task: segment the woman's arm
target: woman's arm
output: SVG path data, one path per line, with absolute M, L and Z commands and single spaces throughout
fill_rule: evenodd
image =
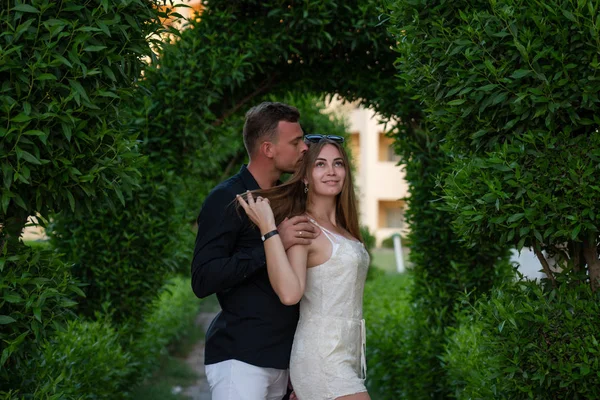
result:
M 270 283 L 283 304 L 288 305 L 297 304 L 301 299 L 305 291 L 308 251 L 308 245 L 297 245 L 293 246 L 285 253 L 281 240 L 278 236 L 265 241 L 265 250 L 267 267 Z M 270 243 L 271 239 L 276 239 Z
M 268 238 L 264 242 L 268 274 L 271 285 L 283 304 L 290 305 L 298 303 L 304 294 L 306 279 L 306 271 L 309 247 L 302 245 L 293 246 L 286 252 L 280 236 L 275 235 Z M 250 218 L 258 227 L 262 236 L 276 229 L 273 213 L 268 200 L 261 197 L 254 200 L 252 194 L 248 192 L 246 201 L 239 195 L 238 200 Z

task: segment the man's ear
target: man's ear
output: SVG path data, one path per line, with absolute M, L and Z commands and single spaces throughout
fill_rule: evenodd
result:
M 259 148 L 259 151 L 266 157 L 271 159 L 275 156 L 273 143 L 272 143 L 268 141 L 263 141 L 265 142 L 262 142 Z

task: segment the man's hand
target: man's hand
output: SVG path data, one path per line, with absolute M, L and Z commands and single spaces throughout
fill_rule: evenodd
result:
M 287 218 L 279 224 L 277 228 L 286 251 L 291 247 L 298 244 L 307 245 L 321 233 L 321 231 L 318 227 L 311 223 L 307 216 L 296 216 L 291 218 Z

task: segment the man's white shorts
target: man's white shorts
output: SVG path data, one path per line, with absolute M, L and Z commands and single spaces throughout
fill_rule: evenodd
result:
M 281 400 L 287 391 L 289 375 L 289 370 L 257 367 L 237 360 L 227 360 L 214 364 L 206 365 L 205 369 L 212 396 L 212 400 Z

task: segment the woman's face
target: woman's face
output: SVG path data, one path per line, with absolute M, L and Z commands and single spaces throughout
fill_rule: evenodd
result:
M 342 190 L 346 175 L 346 168 L 345 163 L 339 150 L 333 145 L 327 143 L 321 150 L 312 167 L 312 179 L 311 190 L 315 195 L 332 196 L 338 195 Z

